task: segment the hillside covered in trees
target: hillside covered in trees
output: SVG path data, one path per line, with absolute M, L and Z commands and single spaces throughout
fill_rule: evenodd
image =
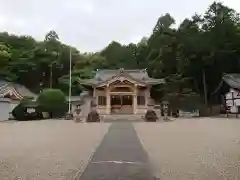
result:
M 158 90 L 170 93 L 181 93 L 189 91 L 199 93 L 205 102 L 210 101 L 211 94 L 217 87 L 221 80 L 223 73 L 240 73 L 240 15 L 232 9 L 220 3 L 214 2 L 202 15 L 196 14 L 189 18 L 184 20 L 177 28 L 173 26 L 175 22 L 174 18 L 170 14 L 166 14 L 158 19 L 150 37 L 143 37 L 141 41 L 135 44 L 123 45 L 114 41 L 101 51 L 92 53 L 81 53 L 75 48 L 62 43 L 60 38 L 55 31 L 50 31 L 46 36 L 44 40 L 39 42 L 29 36 L 18 36 L 9 34 L 6 32 L 0 33 L 0 77 L 4 79 L 22 84 L 29 88 L 33 91 L 38 92 L 43 88 L 50 87 L 62 89 L 66 93 L 68 89 L 69 55 L 70 47 L 72 52 L 72 60 L 73 94 L 79 94 L 82 88 L 77 82 L 78 78 L 88 78 L 92 76 L 95 69 L 106 68 L 112 69 L 119 68 L 131 69 L 140 68 L 147 68 L 149 74 L 155 78 L 166 78 L 167 84 L 164 89 Z

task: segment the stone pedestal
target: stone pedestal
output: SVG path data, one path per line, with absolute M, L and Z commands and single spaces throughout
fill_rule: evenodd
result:
M 96 105 L 97 107 L 95 100 L 92 100 L 91 103 L 91 110 L 88 115 L 86 121 L 89 122 L 100 122 L 100 117 L 96 109 Z
M 145 115 L 145 121 L 150 122 L 156 122 L 158 119 L 158 117 L 155 111 L 154 110 L 154 103 L 152 99 L 150 98 L 149 97 L 148 102 L 147 107 L 148 105 L 147 111 Z

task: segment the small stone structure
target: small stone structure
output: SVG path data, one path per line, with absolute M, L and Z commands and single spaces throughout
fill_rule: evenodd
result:
M 158 119 L 158 117 L 155 111 L 154 110 L 154 101 L 150 98 L 149 97 L 148 103 L 148 107 L 147 111 L 145 115 L 145 121 L 150 122 L 156 122 Z
M 81 122 L 82 120 L 80 115 L 81 111 L 81 110 L 80 106 L 76 106 L 75 113 L 75 121 L 77 122 Z
M 86 121 L 87 122 L 100 122 L 100 116 L 96 109 L 96 105 L 97 107 L 95 100 L 92 100 L 91 103 L 91 110 L 88 115 Z
M 169 121 L 168 115 L 169 107 L 169 103 L 166 101 L 165 100 L 162 104 L 163 108 L 163 112 L 164 116 L 163 120 L 165 121 Z

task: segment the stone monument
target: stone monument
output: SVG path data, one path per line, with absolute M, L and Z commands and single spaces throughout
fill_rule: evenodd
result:
M 91 105 L 91 109 L 87 117 L 86 122 L 100 122 L 100 116 L 96 109 L 97 104 L 96 103 L 94 98 L 91 102 L 90 107 Z
M 77 105 L 75 111 L 75 121 L 77 122 L 81 122 L 82 120 L 81 119 L 80 112 L 81 114 L 81 109 L 80 105 Z
M 163 111 L 164 118 L 162 119 L 165 121 L 169 121 L 168 115 L 169 107 L 169 103 L 167 101 L 163 101 L 165 102 L 162 102 L 163 109 L 162 107 Z
M 150 122 L 156 122 L 158 119 L 158 117 L 155 111 L 154 110 L 154 103 L 152 99 L 150 98 L 149 97 L 148 103 L 148 107 L 147 111 L 145 115 L 145 121 Z

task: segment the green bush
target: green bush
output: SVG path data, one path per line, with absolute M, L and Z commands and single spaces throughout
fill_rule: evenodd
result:
M 13 109 L 12 114 L 13 115 L 15 119 L 20 120 L 24 120 L 26 115 L 25 116 L 26 112 L 26 108 L 25 108 L 23 103 L 22 102 L 20 103 Z
M 56 117 L 61 117 L 65 115 L 67 111 L 68 107 L 68 105 L 64 94 L 61 90 L 57 89 L 44 89 L 39 96 L 37 100 L 37 102 L 42 112 L 48 112 L 51 118 Z
M 23 100 L 13 109 L 12 114 L 15 118 L 15 119 L 20 121 L 31 120 L 43 119 L 42 112 L 40 111 L 39 110 L 36 103 L 32 102 L 31 100 L 25 99 Z M 34 108 L 35 110 L 35 112 L 29 113 L 27 111 L 28 108 Z

